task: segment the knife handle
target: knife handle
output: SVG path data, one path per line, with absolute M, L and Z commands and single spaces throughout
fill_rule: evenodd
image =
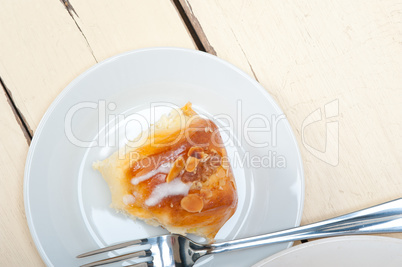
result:
M 213 254 L 222 252 L 254 247 L 263 245 L 315 238 L 329 237 L 345 235 L 368 234 L 374 234 L 402 232 L 402 197 L 388 202 L 354 212 L 330 219 L 302 226 L 279 231 L 267 234 L 241 239 L 220 243 L 212 244 L 208 254 Z

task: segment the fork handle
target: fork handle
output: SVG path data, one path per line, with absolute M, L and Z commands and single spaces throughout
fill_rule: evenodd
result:
M 212 244 L 207 254 L 212 254 L 241 249 L 255 247 L 263 245 L 307 239 L 346 235 L 365 234 L 372 234 L 387 233 L 402 232 L 402 197 L 379 205 L 364 209 L 334 218 L 303 226 L 297 227 L 257 236 L 220 243 Z

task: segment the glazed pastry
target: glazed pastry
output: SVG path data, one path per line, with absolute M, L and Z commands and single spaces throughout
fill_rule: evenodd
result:
M 141 219 L 151 225 L 163 227 L 172 233 L 184 234 L 190 233 L 202 236 L 212 241 L 219 230 L 234 213 L 237 206 L 237 198 L 236 185 L 226 151 L 217 127 L 212 121 L 201 117 L 191 107 L 191 103 L 187 103 L 185 106 L 160 119 L 157 123 L 141 134 L 137 140 L 130 143 L 103 161 L 94 163 L 94 168 L 100 171 L 109 186 L 112 196 L 112 207 L 127 214 L 132 217 Z

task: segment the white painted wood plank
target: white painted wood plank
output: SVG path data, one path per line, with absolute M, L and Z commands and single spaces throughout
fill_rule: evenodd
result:
M 81 1 L 71 0 L 70 2 L 79 17 L 72 13 L 74 17 L 88 41 L 96 57 L 99 61 L 119 53 L 135 49 L 150 47 L 171 46 L 190 48 L 194 48 L 194 43 L 180 17 L 175 7 L 171 1 L 159 0 L 149 0 L 145 1 L 137 0 L 122 0 L 118 1 L 98 0 Z
M 24 206 L 23 191 L 24 166 L 28 148 L 28 143 L 21 128 L 16 119 L 9 104 L 3 89 L 0 84 L 0 123 L 1 127 L 0 136 L 0 209 L 0 266 L 7 266 L 11 267 L 22 266 L 44 266 L 31 237 L 26 221 Z
M 31 129 L 35 130 L 42 116 L 50 104 L 66 85 L 89 67 L 106 58 L 129 50 L 153 46 L 174 46 L 194 48 L 194 44 L 174 6 L 170 1 L 159 0 L 143 1 L 70 1 L 79 17 L 73 11 L 69 13 L 64 5 L 59 1 L 55 0 L 25 1 L 3 1 L 0 11 L 0 76 L 11 93 L 16 105 L 23 115 Z
M 396 0 L 380 1 L 266 1 L 182 0 L 194 23 L 198 23 L 209 43 L 218 56 L 234 64 L 256 78 L 277 101 L 289 120 L 298 140 L 305 168 L 306 186 L 305 208 L 302 223 L 307 223 L 337 215 L 401 196 L 402 188 L 401 172 L 402 144 L 402 3 Z M 322 120 L 303 128 L 303 123 L 316 109 L 321 109 Z M 325 105 L 338 103 L 338 115 L 332 118 L 325 118 Z M 324 151 L 327 138 L 329 142 L 327 150 L 332 143 L 340 148 L 323 155 L 314 156 L 312 150 Z M 338 125 L 339 137 L 331 133 L 326 138 L 326 129 L 331 121 Z M 303 130 L 305 139 L 301 140 Z
M 193 42 L 174 7 L 169 1 L 156 0 L 147 1 L 91 1 L 84 3 L 77 1 L 75 9 L 79 17 L 72 12 L 68 12 L 63 4 L 57 0 L 22 1 L 3 1 L 0 10 L 0 77 L 6 85 L 15 103 L 31 130 L 35 130 L 42 116 L 50 104 L 67 84 L 88 68 L 107 57 L 130 50 L 152 46 L 174 46 L 194 48 Z M 18 123 L 6 101 L 4 94 L 0 98 L 0 121 L 3 126 L 0 132 L 0 166 L 1 175 L 0 202 L 0 239 L 0 266 L 44 266 L 31 239 L 24 214 L 23 197 L 23 173 L 28 144 Z
M 85 40 L 63 5 L 59 1 L 49 0 L 41 1 L 3 1 L 0 11 L 0 76 L 10 91 L 17 106 L 24 116 L 28 124 L 32 130 L 36 129 L 38 123 L 49 105 L 62 89 L 73 79 L 96 62 L 89 50 Z

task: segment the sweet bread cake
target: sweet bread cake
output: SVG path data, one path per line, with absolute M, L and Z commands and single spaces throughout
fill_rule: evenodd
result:
M 204 237 L 211 242 L 219 230 L 234 213 L 237 206 L 237 197 L 236 186 L 232 171 L 223 142 L 216 125 L 211 120 L 201 117 L 191 108 L 191 103 L 187 103 L 183 108 L 172 111 L 169 115 L 165 115 L 156 123 L 134 140 L 105 160 L 94 163 L 93 167 L 100 172 L 108 184 L 112 197 L 111 207 L 132 217 L 141 219 L 151 225 L 163 227 L 172 233 L 184 234 L 191 233 Z

